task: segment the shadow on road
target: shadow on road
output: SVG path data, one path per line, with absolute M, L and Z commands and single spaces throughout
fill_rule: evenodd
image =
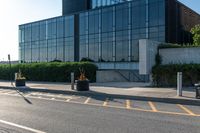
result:
M 12 84 L 13 89 L 15 89 L 18 94 L 29 104 L 32 104 L 32 102 L 23 95 L 24 92 L 20 90 L 22 89 L 19 89 L 13 85 Z
M 28 104 L 32 104 L 32 102 L 28 99 L 25 97 L 24 96 L 19 90 L 16 90 L 18 93 Z
M 29 87 L 21 88 L 13 87 L 24 99 L 28 104 L 32 104 L 32 102 L 26 98 L 23 94 L 28 94 L 32 92 L 48 93 L 55 94 L 72 95 L 78 96 L 89 97 L 96 100 L 104 102 L 107 97 L 110 100 L 108 101 L 119 102 L 118 100 L 130 100 L 145 101 L 160 102 L 165 103 L 176 104 L 189 105 L 200 106 L 200 100 L 181 99 L 167 98 L 150 97 L 142 96 L 124 95 L 113 94 L 109 94 L 100 92 L 92 91 L 91 90 L 86 92 L 81 92 L 66 90 L 55 90 L 40 88 L 27 88 Z

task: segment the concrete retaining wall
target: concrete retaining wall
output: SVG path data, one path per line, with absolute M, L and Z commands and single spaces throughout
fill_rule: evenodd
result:
M 141 39 L 140 41 L 139 39 L 139 74 L 143 75 L 147 75 L 151 74 L 152 67 L 155 65 L 155 57 L 157 53 L 157 49 L 159 44 L 161 43 L 159 42 L 153 41 L 145 39 Z
M 194 47 L 192 48 L 172 48 L 160 49 L 159 52 L 160 56 L 161 54 L 162 59 L 162 63 L 163 65 L 168 64 L 188 64 L 193 63 L 200 64 L 200 48 L 198 47 Z
M 99 82 L 149 82 L 149 75 L 140 75 L 138 70 L 99 70 L 101 71 L 97 71 L 96 81 Z
M 107 71 L 105 70 L 103 71 L 97 71 L 96 78 L 96 82 L 100 83 L 103 82 L 126 82 L 126 79 L 121 76 L 119 75 L 121 74 L 114 72 L 116 71 L 108 70 Z

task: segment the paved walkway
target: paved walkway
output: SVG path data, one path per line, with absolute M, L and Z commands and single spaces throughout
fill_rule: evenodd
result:
M 200 101 L 199 99 L 195 99 L 195 92 L 194 88 L 184 88 L 183 91 L 183 97 L 177 97 L 176 94 L 176 88 L 159 88 L 151 87 L 149 83 L 143 83 L 125 82 L 113 82 L 109 83 L 91 83 L 90 86 L 90 91 L 84 93 L 96 93 L 105 94 L 116 95 L 135 96 L 149 97 L 160 98 L 168 98 L 177 99 L 196 100 Z M 71 85 L 68 83 L 62 83 L 42 82 L 27 82 L 26 87 L 30 89 L 35 89 L 56 91 L 69 92 L 77 92 L 73 90 L 71 90 Z M 0 88 L 11 88 L 13 87 L 9 81 L 0 81 Z M 83 93 L 85 92 L 81 92 L 79 93 Z

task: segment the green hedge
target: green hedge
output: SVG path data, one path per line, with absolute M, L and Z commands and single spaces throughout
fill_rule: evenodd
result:
M 11 69 L 12 77 L 13 79 L 14 77 L 14 73 L 18 72 L 20 68 L 23 76 L 26 77 L 27 80 L 32 81 L 41 81 L 60 82 L 70 82 L 70 74 L 71 72 L 75 72 L 75 77 L 77 80 L 80 74 L 79 68 L 82 68 L 85 72 L 87 78 L 92 82 L 94 82 L 96 79 L 96 74 L 97 66 L 91 63 L 87 62 L 77 62 L 63 63 L 54 62 L 50 63 L 38 63 L 20 64 L 12 65 Z M 0 65 L 0 79 L 3 80 L 9 80 L 10 78 L 10 69 L 9 65 Z
M 186 44 L 174 44 L 166 43 L 164 44 L 160 44 L 158 47 L 158 49 L 162 49 L 171 48 L 187 48 L 200 47 L 200 45 Z
M 183 85 L 186 86 L 193 86 L 195 82 L 196 83 L 200 81 L 200 64 L 182 64 L 178 65 L 162 65 L 154 66 L 152 71 L 153 77 L 154 85 L 159 86 L 176 86 L 177 78 L 177 72 L 182 72 L 183 74 Z

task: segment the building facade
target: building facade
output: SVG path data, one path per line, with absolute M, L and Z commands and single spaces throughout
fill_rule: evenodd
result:
M 92 3 L 88 0 L 62 0 L 62 12 L 63 16 L 66 15 L 70 15 L 81 12 L 81 11 L 85 11 L 91 9 L 91 5 Z
M 107 64 L 107 66 L 101 67 L 106 69 L 113 68 L 113 67 L 108 66 L 114 63 L 124 63 L 124 67 L 120 67 L 117 69 L 132 69 L 137 70 L 139 59 L 139 39 L 147 39 L 160 42 L 181 43 L 186 43 L 191 42 L 191 35 L 189 32 L 193 26 L 200 23 L 200 15 L 190 9 L 176 0 L 63 0 L 63 16 L 39 21 L 21 25 L 19 27 L 19 53 L 21 62 L 50 62 L 55 60 L 59 60 L 65 62 L 79 61 L 86 57 L 97 63 Z

